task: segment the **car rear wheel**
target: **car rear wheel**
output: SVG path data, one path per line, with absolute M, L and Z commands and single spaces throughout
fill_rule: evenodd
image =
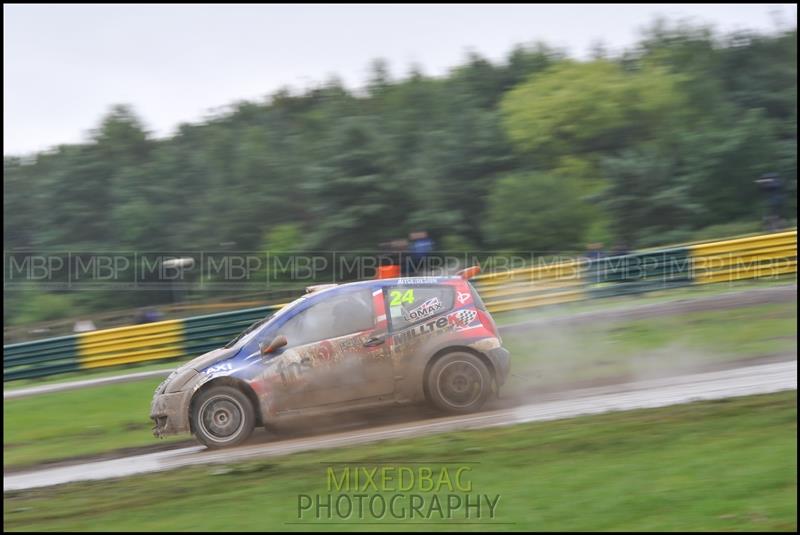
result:
M 193 404 L 192 417 L 192 427 L 196 438 L 210 448 L 218 448 L 238 445 L 245 441 L 253 431 L 255 420 L 255 414 L 251 403 L 247 396 L 239 390 L 230 386 L 217 386 L 202 392 Z
M 491 394 L 491 375 L 485 363 L 479 358 L 471 353 L 461 352 L 453 352 L 445 355 L 437 360 L 430 368 L 426 378 L 426 387 L 429 399 L 434 406 L 443 411 L 455 413 L 467 413 L 479 410 L 485 403 Z

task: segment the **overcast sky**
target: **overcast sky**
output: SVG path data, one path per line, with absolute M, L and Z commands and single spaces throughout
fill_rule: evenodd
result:
M 722 32 L 737 29 L 775 30 L 777 17 L 785 27 L 796 27 L 796 6 L 792 4 L 756 5 L 492 5 L 51 5 L 4 5 L 4 154 L 19 154 L 82 140 L 113 103 L 130 103 L 154 135 L 169 135 L 180 122 L 198 122 L 213 109 L 241 100 L 260 100 L 284 85 L 302 89 L 336 74 L 351 88 L 363 87 L 372 58 L 388 59 L 393 76 L 405 76 L 411 64 L 419 64 L 427 75 L 442 75 L 473 50 L 495 61 L 505 57 L 514 44 L 540 40 L 566 49 L 572 56 L 585 57 L 593 43 L 601 39 L 613 53 L 637 40 L 639 30 L 659 15 L 712 24 Z

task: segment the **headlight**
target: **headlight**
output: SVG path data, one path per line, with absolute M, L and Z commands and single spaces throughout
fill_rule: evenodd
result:
M 165 393 L 171 393 L 178 392 L 199 373 L 191 368 L 179 373 L 176 371 L 168 378 Z
M 160 383 L 157 387 L 155 391 L 155 395 L 159 395 L 165 392 L 166 386 L 177 374 L 177 370 L 173 370 L 165 380 Z

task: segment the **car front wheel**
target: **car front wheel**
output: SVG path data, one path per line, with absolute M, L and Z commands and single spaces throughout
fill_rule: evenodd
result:
M 485 363 L 479 358 L 471 353 L 461 352 L 453 352 L 445 355 L 437 360 L 430 368 L 426 378 L 426 385 L 429 399 L 438 409 L 453 413 L 467 413 L 479 410 L 485 403 L 491 394 L 491 375 Z
M 238 445 L 245 441 L 253 431 L 255 420 L 254 410 L 250 401 L 244 393 L 232 386 L 217 386 L 202 392 L 193 404 L 192 417 L 192 427 L 196 438 L 210 448 L 218 448 Z

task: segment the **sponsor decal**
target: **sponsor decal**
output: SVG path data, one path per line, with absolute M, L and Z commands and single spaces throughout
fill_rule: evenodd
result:
M 475 320 L 477 316 L 477 312 L 473 310 L 470 310 L 461 310 L 449 316 L 449 320 L 458 326 L 467 326 Z
M 438 318 L 425 323 L 419 324 L 402 331 L 392 336 L 393 349 L 397 354 L 407 350 L 409 344 L 415 344 L 432 336 L 437 336 L 443 333 L 462 330 L 475 321 L 478 315 L 475 310 L 464 309 Z
M 365 349 L 363 345 L 367 340 L 367 336 L 363 335 L 354 336 L 351 335 L 337 341 L 339 351 L 343 353 L 356 351 L 357 352 L 361 352 Z
M 194 387 L 195 391 L 208 382 L 217 377 L 226 376 L 230 376 L 234 374 L 239 373 L 253 365 L 253 361 L 246 363 L 238 363 L 236 368 L 232 362 L 224 362 L 210 367 L 201 372 L 201 377 Z
M 338 343 L 334 347 L 334 343 L 330 340 L 322 340 L 322 341 L 307 345 L 296 350 L 301 360 L 307 361 L 309 367 L 317 366 L 330 361 L 336 360 L 339 355 L 336 347 Z M 289 362 L 294 358 L 288 358 Z
M 314 356 L 313 355 L 314 360 L 329 361 L 334 358 L 335 352 L 333 345 L 330 341 L 326 340 L 320 343 L 316 349 Z
M 415 326 L 393 335 L 393 343 L 396 347 L 405 344 L 409 343 L 421 337 L 427 336 L 435 332 L 439 332 L 453 327 L 452 326 L 446 317 L 440 317 L 439 319 Z
M 286 386 L 301 382 L 304 374 L 313 368 L 312 360 L 306 353 L 291 355 L 291 359 L 288 355 L 278 361 L 277 372 L 281 378 L 282 383 Z
M 438 297 L 434 297 L 427 300 L 420 305 L 409 311 L 403 310 L 402 314 L 405 320 L 412 323 L 417 321 L 434 315 L 443 309 L 443 305 Z
M 215 365 L 210 367 L 205 370 L 205 373 L 212 374 L 225 371 L 229 371 L 233 369 L 232 364 L 228 362 Z
M 398 281 L 398 285 L 404 285 L 425 284 L 429 284 L 437 282 L 435 278 L 399 278 Z
M 459 291 L 457 293 L 457 299 L 459 303 L 463 305 L 464 304 L 471 299 L 471 295 L 469 292 L 463 293 Z

